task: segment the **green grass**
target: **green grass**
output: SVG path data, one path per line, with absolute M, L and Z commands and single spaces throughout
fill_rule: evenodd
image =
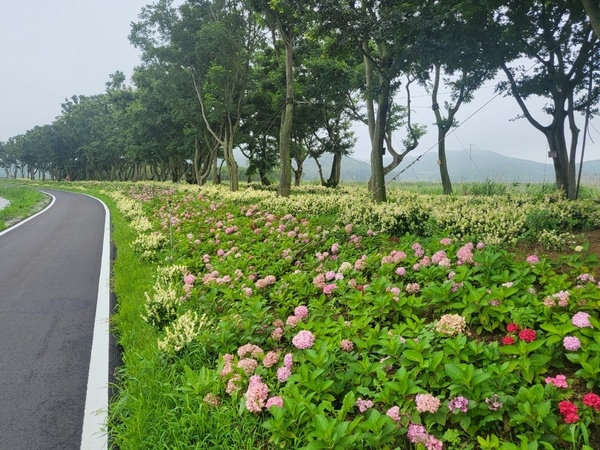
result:
M 111 211 L 113 229 L 112 239 L 116 249 L 114 264 L 113 290 L 119 299 L 118 308 L 112 318 L 112 328 L 122 349 L 122 365 L 117 371 L 116 382 L 119 386 L 118 394 L 111 400 L 108 423 L 112 448 L 123 450 L 196 448 L 201 449 L 266 449 L 267 433 L 260 425 L 260 419 L 241 414 L 236 409 L 210 408 L 202 401 L 203 395 L 215 384 L 213 379 L 181 379 L 187 365 L 195 370 L 205 365 L 208 356 L 200 352 L 190 354 L 183 360 L 168 360 L 157 353 L 156 343 L 157 335 L 155 329 L 141 319 L 144 312 L 145 292 L 152 292 L 153 279 L 156 273 L 156 264 L 142 261 L 130 245 L 137 235 L 128 225 L 111 200 L 98 192 L 89 192 L 107 203 Z
M 10 201 L 8 206 L 0 210 L 0 230 L 5 229 L 12 224 L 29 216 L 43 208 L 50 201 L 49 197 L 38 191 L 31 188 L 17 185 L 3 183 L 0 183 L 0 197 Z

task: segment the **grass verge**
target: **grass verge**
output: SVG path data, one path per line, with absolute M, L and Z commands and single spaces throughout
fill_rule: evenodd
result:
M 0 210 L 0 230 L 3 230 L 23 219 L 42 209 L 50 201 L 49 197 L 38 191 L 27 187 L 0 183 L 0 197 L 11 202 L 6 207 Z
M 116 372 L 117 394 L 111 401 L 108 427 L 110 431 L 111 448 L 132 449 L 180 448 L 177 443 L 184 442 L 187 449 L 191 442 L 197 448 L 244 449 L 261 449 L 266 440 L 265 433 L 258 423 L 258 419 L 241 416 L 237 410 L 207 408 L 198 395 L 215 382 L 210 378 L 197 377 L 192 380 L 182 380 L 181 372 L 185 373 L 185 367 L 199 368 L 203 366 L 206 357 L 200 353 L 191 354 L 184 360 L 166 359 L 159 354 L 156 347 L 157 332 L 142 319 L 145 311 L 145 292 L 151 292 L 156 270 L 155 264 L 141 260 L 131 246 L 137 235 L 127 223 L 114 205 L 112 200 L 97 192 L 90 193 L 100 198 L 111 208 L 112 222 L 112 239 L 116 249 L 114 262 L 113 291 L 119 299 L 118 306 L 112 318 L 112 327 L 117 336 L 117 341 L 123 350 L 121 355 L 123 364 Z M 184 385 L 180 390 L 173 388 Z M 163 430 L 157 434 L 157 428 Z

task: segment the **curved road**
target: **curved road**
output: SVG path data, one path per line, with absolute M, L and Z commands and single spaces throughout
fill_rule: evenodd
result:
M 95 330 L 97 300 L 104 289 L 99 281 L 106 270 L 102 265 L 103 248 L 106 248 L 105 233 L 106 209 L 101 202 L 88 196 L 57 191 L 49 191 L 55 198 L 55 202 L 42 213 L 0 235 L 0 449 L 12 450 L 102 448 L 104 444 L 88 446 L 85 435 L 81 443 L 87 392 L 89 403 L 88 376 L 94 378 L 95 365 L 90 372 L 90 357 L 93 339 L 98 341 Z M 96 389 L 102 403 L 105 391 Z M 100 435 L 99 430 L 92 425 L 93 434 Z

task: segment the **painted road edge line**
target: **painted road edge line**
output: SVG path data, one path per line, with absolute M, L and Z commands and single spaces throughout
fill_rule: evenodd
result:
M 108 448 L 108 436 L 106 431 L 108 412 L 109 349 L 110 284 L 110 246 L 111 242 L 110 231 L 110 212 L 105 203 L 96 198 L 92 197 L 103 205 L 105 212 L 105 217 L 101 267 L 98 286 L 98 291 L 90 361 L 81 442 L 81 450 L 102 450 Z
M 45 212 L 54 205 L 56 198 L 51 194 L 44 191 L 40 191 L 51 197 L 51 202 L 45 207 L 40 211 L 27 218 L 20 221 L 8 228 L 0 232 L 0 236 L 1 236 L 24 224 Z

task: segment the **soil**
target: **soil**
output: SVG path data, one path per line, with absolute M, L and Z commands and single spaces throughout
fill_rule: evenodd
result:
M 518 254 L 522 254 L 526 255 L 535 254 L 539 256 L 545 256 L 552 260 L 565 253 L 564 251 L 554 251 L 548 250 L 538 243 L 527 243 L 525 244 L 521 243 L 516 246 L 514 252 Z M 580 244 L 588 243 L 590 252 L 600 256 L 600 228 L 577 235 L 577 242 Z M 600 273 L 596 275 L 600 275 Z

